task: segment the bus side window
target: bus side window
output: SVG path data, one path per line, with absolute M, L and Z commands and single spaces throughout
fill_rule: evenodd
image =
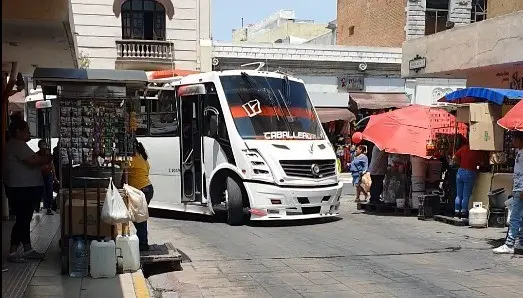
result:
M 147 135 L 148 128 L 147 99 L 142 97 L 138 97 L 140 98 L 133 99 L 129 101 L 129 110 L 135 113 L 135 118 L 137 126 L 136 133 L 135 131 L 136 136 L 142 137 Z
M 150 126 L 149 131 L 151 136 L 179 136 L 179 134 L 176 104 L 174 91 L 170 91 L 162 90 L 158 95 L 158 100 L 151 100 L 150 105 Z

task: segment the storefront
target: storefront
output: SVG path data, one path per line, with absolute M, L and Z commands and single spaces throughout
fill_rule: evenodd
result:
M 14 79 L 19 78 L 18 73 L 29 74 L 38 66 L 43 67 L 78 67 L 76 40 L 74 36 L 73 24 L 69 21 L 72 19 L 70 1 L 62 0 L 36 1 L 26 0 L 18 1 L 3 1 L 2 6 L 2 30 L 3 34 L 2 57 L 2 72 L 14 80 L 7 90 L 3 90 L 1 115 L 2 131 L 6 132 L 10 103 L 9 96 L 13 94 L 13 90 L 20 90 L 20 88 L 13 89 L 15 84 Z M 7 201 L 2 193 L 3 216 L 8 217 Z M 17 102 L 11 108 L 20 108 L 21 104 Z M 5 141 L 5 133 L 2 133 L 2 146 Z

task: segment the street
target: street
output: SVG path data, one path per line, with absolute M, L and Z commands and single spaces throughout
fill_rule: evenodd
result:
M 205 217 L 181 215 L 174 215 L 178 219 L 149 218 L 149 238 L 152 243 L 171 242 L 186 256 L 182 264 L 183 271 L 171 272 L 150 276 L 148 280 L 157 297 L 518 297 L 523 291 L 523 257 L 508 255 L 493 255 L 491 249 L 503 241 L 507 229 L 477 229 L 453 226 L 431 221 L 420 221 L 415 217 L 365 214 L 357 210 L 352 196 L 344 196 L 339 219 L 328 221 L 291 222 L 286 224 L 264 223 L 250 223 L 244 226 L 234 227 Z

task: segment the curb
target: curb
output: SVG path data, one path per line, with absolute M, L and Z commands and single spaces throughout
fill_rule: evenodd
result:
M 133 284 L 136 298 L 148 298 L 151 296 L 150 295 L 146 280 L 141 269 L 131 274 L 133 275 L 132 276 Z

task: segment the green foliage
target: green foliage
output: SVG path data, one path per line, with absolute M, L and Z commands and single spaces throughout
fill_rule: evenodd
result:
M 84 69 L 85 69 L 89 68 L 90 64 L 90 60 L 88 54 L 81 52 L 78 59 L 79 63 L 79 68 Z

